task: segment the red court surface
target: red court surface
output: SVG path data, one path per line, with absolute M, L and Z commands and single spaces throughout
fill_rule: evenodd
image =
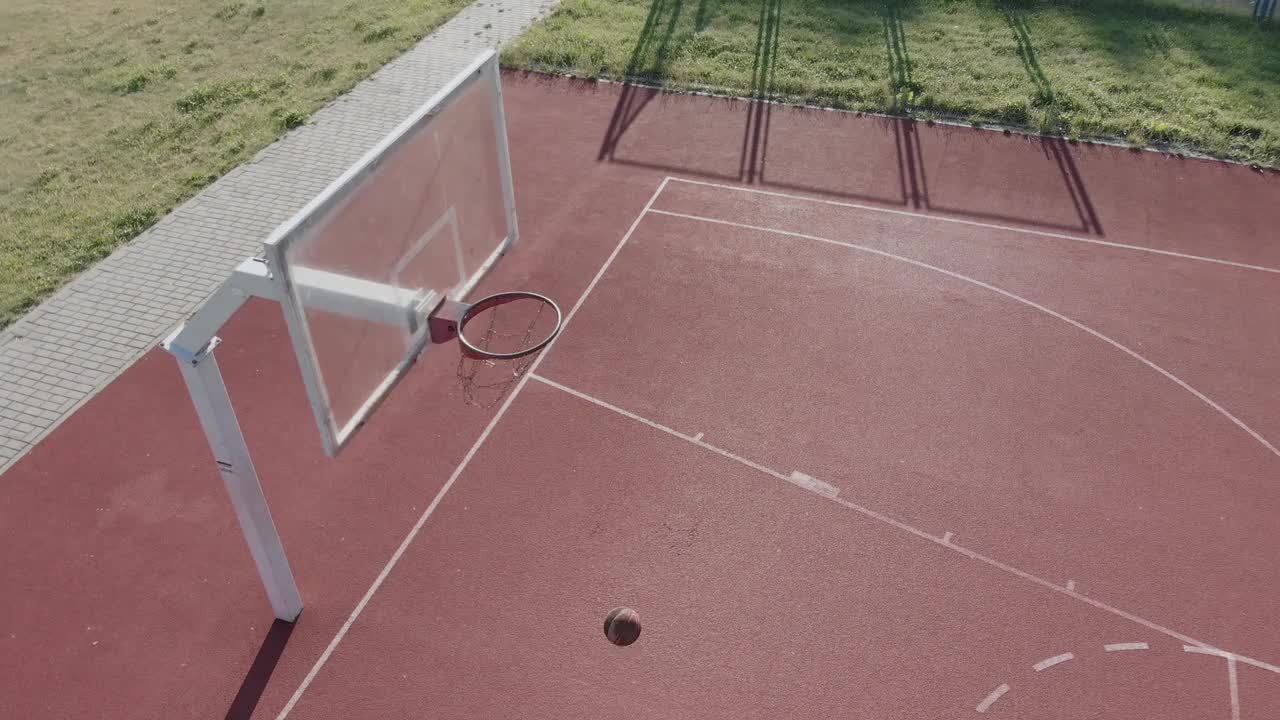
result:
M 228 326 L 219 355 L 307 607 L 296 625 L 270 624 L 270 610 L 171 357 L 148 354 L 1 478 L 0 717 L 581 718 L 1272 718 L 1280 716 L 1280 575 L 1273 552 L 1280 515 L 1280 322 L 1280 178 L 1237 166 L 903 121 L 508 75 L 505 89 L 523 241 L 481 289 L 531 289 L 556 297 L 569 314 L 565 331 L 499 407 L 484 411 L 461 402 L 454 347 L 432 348 L 336 461 L 323 456 L 278 306 L 252 302 Z M 619 604 L 637 608 L 646 624 L 636 645 L 614 648 L 602 635 L 603 615 Z

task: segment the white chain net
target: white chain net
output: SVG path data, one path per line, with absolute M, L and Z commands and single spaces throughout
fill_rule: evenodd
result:
M 475 347 L 488 352 L 512 353 L 530 347 L 535 341 L 535 332 L 549 303 L 532 298 L 490 308 L 482 312 L 488 318 L 474 317 L 466 328 L 467 338 Z M 464 403 L 482 408 L 490 408 L 501 402 L 509 390 L 532 365 L 538 355 L 534 353 L 520 358 L 508 359 L 473 358 L 462 353 L 457 369 L 457 374 L 463 393 Z M 473 330 L 478 324 L 485 327 L 483 334 L 477 336 Z M 531 316 L 527 322 L 520 319 L 525 315 Z

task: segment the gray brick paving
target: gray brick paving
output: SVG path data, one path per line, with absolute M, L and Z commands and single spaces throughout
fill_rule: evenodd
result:
M 558 0 L 481 0 L 469 6 L 427 38 L 319 112 L 305 125 L 260 152 L 254 159 L 224 176 L 0 333 L 0 473 L 9 468 L 57 424 L 151 348 L 216 289 L 238 262 L 257 251 L 264 236 L 293 214 L 485 48 L 499 48 L 555 6 Z

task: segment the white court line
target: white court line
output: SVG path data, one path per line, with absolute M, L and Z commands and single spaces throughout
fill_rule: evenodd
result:
M 882 513 L 862 506 L 840 497 L 832 497 L 804 488 L 813 494 L 927 541 L 952 550 L 962 555 L 1124 619 L 1184 643 L 1187 652 L 1202 652 L 1230 658 L 1280 674 L 1280 667 L 1245 656 L 1214 648 L 1209 644 L 1061 586 L 1007 564 L 930 534 Z M 633 420 L 659 431 L 713 452 L 777 479 L 793 484 L 789 476 L 688 435 L 595 397 L 539 375 L 531 371 L 526 376 L 597 406 Z
M 835 498 L 838 494 L 840 490 L 831 485 L 806 474 L 797 471 L 793 471 L 787 480 L 807 490 L 826 497 Z M 701 434 L 698 437 L 700 440 Z
M 977 713 L 984 713 L 1002 696 L 1009 691 L 1010 687 L 1008 684 L 1002 684 L 991 692 L 976 708 Z
M 1074 580 L 1068 579 L 1066 586 L 1068 591 L 1075 591 L 1075 584 Z
M 1234 654 L 1213 647 L 1202 644 L 1185 644 L 1183 647 L 1184 652 L 1188 653 L 1209 655 L 1225 659 L 1229 658 Z
M 1232 720 L 1240 720 L 1240 708 L 1238 684 L 1236 661 L 1234 657 L 1227 657 L 1228 675 L 1228 681 L 1229 685 L 1232 710 Z
M 1232 720 L 1240 720 L 1240 709 L 1238 685 L 1237 660 L 1253 664 L 1248 659 L 1233 653 L 1223 651 L 1212 648 L 1200 647 L 1192 645 L 1184 645 L 1183 652 L 1208 655 L 1222 658 L 1226 661 L 1230 699 L 1232 711 Z
M 1174 374 L 1137 352 L 1097 330 L 1038 303 L 1009 291 L 971 277 L 914 259 L 861 245 L 807 234 L 687 214 L 654 209 L 651 213 L 798 238 L 848 248 L 895 260 L 945 275 L 997 293 L 1069 324 L 1108 344 L 1139 361 L 1179 386 L 1243 430 L 1274 455 L 1280 458 L 1280 450 L 1248 425 L 1210 398 Z
M 721 455 L 763 473 L 784 481 L 792 483 L 791 477 L 702 441 L 700 436 L 689 436 L 673 429 L 608 403 L 539 375 L 531 370 L 526 376 L 569 394 L 683 440 Z M 811 487 L 805 487 L 806 490 L 814 491 Z
M 1136 651 L 1142 651 L 1149 650 L 1149 645 L 1145 642 L 1128 642 L 1124 643 L 1116 643 L 1104 645 L 1104 651 L 1109 652 Z
M 1048 658 L 1037 663 L 1032 667 L 1036 672 L 1040 672 L 1054 666 L 1068 661 L 1074 659 L 1074 655 L 1069 652 Z
M 994 230 L 1004 231 L 1162 255 L 1183 259 L 1280 274 L 1280 269 L 1205 256 L 1201 256 L 1141 246 L 1113 242 L 1067 234 L 962 219 L 941 215 L 929 214 L 805 196 L 690 179 L 674 176 L 669 179 L 683 183 L 807 202 L 887 214 L 918 218 Z
M 526 374 L 519 381 L 459 464 L 422 514 L 351 613 L 338 632 L 322 653 L 277 717 L 282 720 L 289 714 L 388 576 L 444 497 L 474 457 L 542 361 L 579 310 L 668 183 L 668 179 L 664 178 L 564 319 L 560 333 L 536 358 Z

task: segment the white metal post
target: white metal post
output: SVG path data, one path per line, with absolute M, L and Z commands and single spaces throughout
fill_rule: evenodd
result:
M 263 492 L 213 351 L 219 341 L 216 336 L 202 349 L 190 357 L 175 353 L 200 421 L 276 617 L 287 622 L 294 622 L 303 610 L 303 604 Z

